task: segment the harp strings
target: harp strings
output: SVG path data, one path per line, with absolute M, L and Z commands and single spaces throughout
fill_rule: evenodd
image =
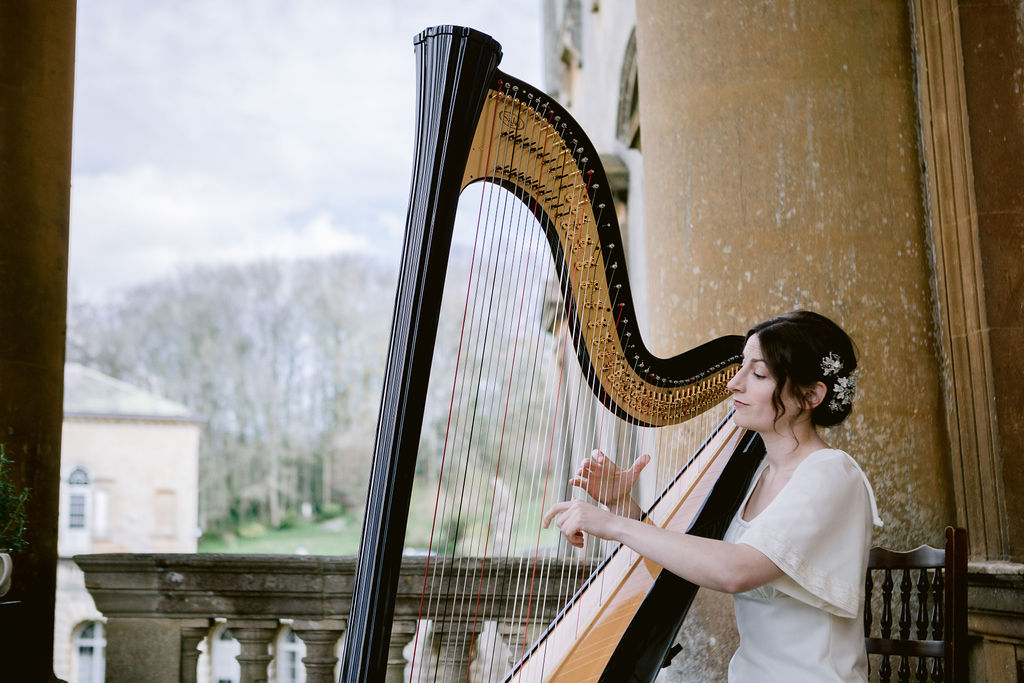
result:
M 425 596 L 421 616 L 437 623 L 443 619 L 467 622 L 471 630 L 479 629 L 480 591 L 472 608 L 468 604 L 474 593 L 469 572 L 463 571 L 461 557 L 506 554 L 513 545 L 507 525 L 498 525 L 505 537 L 495 544 L 492 532 L 500 501 L 507 518 L 514 518 L 522 500 L 508 494 L 507 476 L 503 477 L 503 461 L 508 450 L 525 452 L 531 412 L 509 415 L 512 396 L 534 396 L 536 388 L 547 384 L 534 373 L 517 372 L 516 367 L 535 367 L 544 347 L 542 337 L 523 326 L 540 316 L 527 312 L 527 307 L 540 300 L 540 262 L 542 238 L 523 201 L 511 201 L 509 195 L 488 182 L 479 200 L 477 228 L 472 255 L 451 399 L 450 429 L 445 438 L 445 465 L 438 480 L 436 517 L 449 521 L 436 544 L 432 535 L 430 553 L 440 550 L 454 556 L 447 566 L 433 565 L 433 578 L 423 584 L 445 582 L 450 590 L 454 581 L 462 598 L 451 613 L 442 616 L 440 602 L 432 603 L 433 596 Z M 488 480 L 491 503 L 484 519 L 475 519 L 469 505 L 485 499 Z M 498 146 L 495 163 L 504 164 L 513 152 L 506 136 Z M 484 530 L 467 541 L 463 537 L 463 529 L 482 522 Z M 537 478 L 536 467 L 531 477 L 513 476 L 514 486 L 521 488 L 524 481 Z M 488 391 L 491 378 L 500 378 L 501 392 Z M 505 395 L 500 424 L 494 419 L 501 405 L 501 394 Z M 490 474 L 478 462 L 490 462 L 494 469 Z M 508 424 L 521 424 L 518 437 Z M 483 582 L 485 561 L 476 580 Z M 448 353 L 441 344 L 437 345 L 441 354 Z M 507 119 L 506 111 L 496 118 Z M 514 297 L 516 282 L 520 290 Z M 508 225 L 516 226 L 509 234 Z M 520 356 L 520 339 L 524 353 Z
M 589 538 L 582 553 L 569 549 L 555 530 L 541 531 L 539 523 L 544 509 L 572 494 L 566 482 L 584 455 L 597 448 L 625 468 L 643 453 L 660 454 L 693 453 L 684 442 L 708 430 L 701 428 L 651 430 L 614 416 L 594 396 L 590 388 L 600 354 L 593 354 L 592 363 L 580 370 L 574 348 L 583 341 L 583 325 L 570 325 L 562 295 L 546 236 L 533 214 L 537 204 L 518 183 L 509 191 L 492 182 L 482 182 L 464 195 L 459 215 L 475 214 L 471 240 L 456 235 L 430 387 L 431 403 L 447 406 L 442 437 L 430 434 L 426 418 L 421 453 L 436 436 L 440 458 L 427 458 L 421 479 L 430 481 L 434 499 L 419 619 L 410 666 L 410 680 L 443 680 L 443 656 L 431 661 L 422 658 L 426 643 L 420 639 L 430 631 L 438 649 L 456 648 L 455 641 L 470 642 L 471 654 L 491 668 L 487 679 L 498 677 L 525 653 L 533 636 L 548 623 L 541 610 L 540 586 L 555 586 L 558 602 L 567 603 L 611 545 Z M 576 227 L 587 218 L 582 211 L 589 160 L 579 158 L 572 139 L 558 145 L 551 127 L 560 127 L 531 95 L 527 104 L 535 116 L 523 116 L 514 92 L 494 110 L 487 162 L 497 167 L 515 166 L 524 177 L 539 180 L 551 170 L 516 146 L 524 140 L 559 157 L 553 168 L 567 175 L 558 182 L 570 189 L 567 222 Z M 483 589 L 495 576 L 496 559 L 513 564 L 512 583 L 525 589 L 511 598 L 502 628 L 508 644 L 499 639 L 492 624 L 496 597 Z M 564 248 L 564 269 L 592 268 L 592 246 L 574 229 Z M 557 577 L 549 575 L 558 564 L 548 559 L 577 555 L 582 561 Z M 585 277 L 579 277 L 569 295 L 578 303 L 592 300 Z M 612 313 L 622 316 L 621 283 L 609 280 Z M 598 206 L 594 217 L 599 221 L 614 208 Z M 671 470 L 655 460 L 651 469 Z M 602 596 L 613 586 L 595 586 Z M 449 297 L 449 291 L 463 291 L 461 298 Z M 461 210 L 472 199 L 473 210 Z M 612 249 L 621 258 L 621 244 Z

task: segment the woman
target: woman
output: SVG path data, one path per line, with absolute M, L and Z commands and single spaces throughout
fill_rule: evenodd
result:
M 799 310 L 761 323 L 747 333 L 741 367 L 728 385 L 733 397 L 735 423 L 761 434 L 767 453 L 722 541 L 690 536 L 639 522 L 639 509 L 631 498 L 631 488 L 650 458 L 643 456 L 625 471 L 597 452 L 585 461 L 571 482 L 608 507 L 607 511 L 579 499 L 555 504 L 544 516 L 545 527 L 554 521 L 571 544 L 582 548 L 585 533 L 623 543 L 649 559 L 700 586 L 733 594 L 740 644 L 729 665 L 729 681 L 867 681 L 862 619 L 864 580 L 873 524 L 881 525 L 870 485 L 855 461 L 844 452 L 828 447 L 817 428 L 839 424 L 851 413 L 857 361 L 848 335 L 823 315 Z

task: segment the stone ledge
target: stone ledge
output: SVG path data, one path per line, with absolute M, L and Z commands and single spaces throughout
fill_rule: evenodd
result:
M 968 630 L 970 634 L 994 640 L 1024 645 L 1024 564 L 1000 561 L 969 562 L 968 571 Z
M 198 554 L 97 554 L 76 556 L 74 560 L 84 572 L 86 586 L 98 609 L 109 618 L 193 618 L 200 617 L 243 618 L 266 617 L 309 620 L 348 616 L 356 568 L 355 557 Z M 404 557 L 396 597 L 395 616 L 416 617 L 420 612 L 424 581 L 429 566 L 432 604 L 462 601 L 470 594 L 479 598 L 480 618 L 500 618 L 515 611 L 514 603 L 524 586 L 535 579 L 542 595 L 559 596 L 558 590 L 544 590 L 541 584 L 556 585 L 566 572 L 579 571 L 573 561 L 540 559 L 536 573 L 531 558 L 496 559 Z M 535 606 L 540 613 L 552 618 L 565 600 L 562 596 Z

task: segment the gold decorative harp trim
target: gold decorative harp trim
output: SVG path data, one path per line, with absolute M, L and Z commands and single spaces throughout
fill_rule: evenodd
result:
M 663 375 L 652 371 L 644 361 L 649 357 L 629 316 L 633 315 L 632 297 L 622 291 L 626 278 L 621 246 L 612 234 L 619 234 L 610 202 L 593 201 L 605 177 L 596 159 L 590 159 L 578 137 L 567 140 L 564 116 L 552 114 L 552 102 L 512 83 L 511 78 L 501 73 L 495 88 L 489 88 L 475 131 L 461 186 L 485 180 L 513 189 L 523 199 L 529 198 L 530 208 L 546 227 L 556 262 L 561 265 L 562 290 L 576 325 L 574 340 L 582 365 L 594 370 L 590 377 L 593 388 L 619 415 L 645 426 L 667 426 L 689 420 L 728 397 L 727 383 L 738 368 L 737 356 L 717 361 L 696 376 Z M 569 128 L 567 133 L 579 136 L 580 132 Z

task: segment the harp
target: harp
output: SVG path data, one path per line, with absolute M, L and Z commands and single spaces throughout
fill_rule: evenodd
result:
M 491 37 L 467 28 L 444 26 L 426 30 L 415 39 L 418 78 L 415 156 L 404 247 L 342 673 L 349 683 L 384 680 L 400 567 L 414 561 L 423 567 L 423 622 L 439 633 L 449 621 L 469 630 L 470 647 L 494 612 L 479 590 L 499 570 L 527 593 L 504 601 L 517 616 L 501 656 L 492 654 L 485 680 L 651 680 L 662 665 L 697 588 L 622 548 L 596 547 L 574 556 L 550 536 L 540 541 L 539 520 L 544 507 L 564 498 L 568 463 L 579 444 L 613 450 L 620 459 L 653 446 L 635 434 L 687 433 L 693 444 L 645 516 L 649 522 L 708 537 L 722 534 L 764 451 L 755 435 L 737 428 L 720 409 L 727 382 L 738 366 L 743 339 L 723 336 L 672 358 L 657 358 L 646 349 L 638 327 L 611 192 L 596 150 L 569 114 L 541 91 L 496 69 L 502 49 Z M 444 347 L 446 296 L 458 260 L 466 274 L 452 345 Z M 440 658 L 409 665 L 414 680 L 468 680 L 467 671 L 450 671 Z M 484 188 L 470 213 L 472 239 L 456 237 L 456 209 L 466 188 Z M 430 541 L 422 558 L 403 556 L 410 524 L 430 517 Z M 557 615 L 541 619 L 536 606 L 548 600 L 530 592 L 540 584 L 559 586 Z M 436 479 L 435 512 L 419 514 L 414 482 Z M 464 601 L 432 597 L 433 586 L 463 585 Z M 430 411 L 434 403 L 447 404 L 448 415 L 437 420 Z M 515 490 L 529 490 L 535 496 L 521 500 Z

